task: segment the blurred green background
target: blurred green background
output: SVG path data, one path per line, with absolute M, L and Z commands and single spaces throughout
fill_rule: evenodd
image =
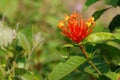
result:
M 24 31 L 23 32 L 30 42 L 31 46 L 33 43 L 31 40 L 31 37 L 38 33 L 40 33 L 40 35 L 45 39 L 41 41 L 41 45 L 35 49 L 34 53 L 33 53 L 30 61 L 31 61 L 30 69 L 28 70 L 35 76 L 30 76 L 29 74 L 25 74 L 26 80 L 38 80 L 47 79 L 48 74 L 49 74 L 57 63 L 61 60 L 65 61 L 64 60 L 64 57 L 66 57 L 69 55 L 69 51 L 65 49 L 62 49 L 61 46 L 67 43 L 72 42 L 70 40 L 61 35 L 60 31 L 57 26 L 58 22 L 64 18 L 67 13 L 68 15 L 74 12 L 74 11 L 78 12 L 84 16 L 84 18 L 88 18 L 93 15 L 94 12 L 100 9 L 105 9 L 103 8 L 112 7 L 109 5 L 107 5 L 102 2 L 102 0 L 90 0 L 90 1 L 86 3 L 86 0 L 0 0 L 0 19 L 4 21 L 5 24 L 12 28 L 16 29 L 16 33 Z M 115 15 L 116 15 L 120 12 L 120 8 L 111 8 L 111 9 L 104 13 L 101 18 L 96 21 L 96 26 L 93 32 L 101 32 L 106 31 L 104 32 L 109 32 L 108 25 L 114 16 Z M 82 73 L 78 70 L 77 69 L 69 75 L 62 79 L 63 80 L 97 80 L 91 75 L 86 73 Z M 0 51 L 0 62 L 2 62 L 3 64 L 6 63 L 7 60 L 2 60 L 5 56 L 5 52 L 1 51 Z M 24 56 L 26 57 L 26 55 L 22 53 L 25 53 L 21 51 L 20 50 L 20 55 L 24 55 L 22 58 L 18 58 L 18 64 L 22 65 L 22 61 L 24 64 Z M 75 49 L 72 49 L 70 53 L 72 55 L 78 55 L 79 51 L 76 47 Z M 96 3 L 94 2 L 99 1 Z

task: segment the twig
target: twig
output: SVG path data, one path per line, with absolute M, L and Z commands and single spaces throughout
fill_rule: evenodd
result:
M 88 61 L 88 62 L 96 71 L 99 75 L 103 75 L 102 74 L 95 65 L 92 61 L 93 60 L 90 60 L 89 56 L 88 56 L 86 51 L 83 46 L 84 45 L 80 45 L 80 48 L 83 53 Z

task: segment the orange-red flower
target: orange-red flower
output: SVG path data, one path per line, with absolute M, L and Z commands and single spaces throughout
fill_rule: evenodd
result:
M 69 38 L 73 41 L 77 43 L 79 43 L 91 33 L 93 28 L 95 25 L 94 19 L 92 16 L 91 18 L 87 20 L 83 20 L 81 15 L 77 13 L 73 13 L 72 15 L 68 16 L 66 16 L 64 20 L 60 21 L 60 24 L 59 22 L 58 26 L 61 30 L 63 35 L 64 35 Z

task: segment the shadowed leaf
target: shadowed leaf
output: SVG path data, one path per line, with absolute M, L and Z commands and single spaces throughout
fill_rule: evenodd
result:
M 100 0 L 87 0 L 86 4 L 85 2 L 86 6 L 89 6 L 94 3 Z
M 120 6 L 120 0 L 106 0 L 106 2 L 105 0 L 106 4 L 114 6 L 114 7 L 119 6 Z
M 15 68 L 15 74 L 18 75 L 22 75 L 26 73 L 27 71 L 23 68 Z
M 92 15 L 95 19 L 95 22 L 99 17 L 100 19 L 100 17 L 105 11 L 109 9 L 110 8 L 106 8 L 106 9 L 99 10 L 97 11 Z
M 116 15 L 112 20 L 109 25 L 109 28 L 111 32 L 113 32 L 118 28 L 120 28 L 120 14 L 118 15 Z

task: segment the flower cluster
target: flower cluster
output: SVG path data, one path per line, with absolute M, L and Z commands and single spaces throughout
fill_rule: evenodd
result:
M 75 12 L 76 13 L 71 14 L 73 15 L 67 16 L 66 15 L 65 19 L 59 22 L 58 26 L 61 30 L 63 35 L 64 35 L 69 38 L 73 41 L 77 43 L 79 43 L 91 33 L 95 25 L 94 19 L 92 16 L 90 19 L 86 20 L 82 19 L 82 16 L 79 14 Z

